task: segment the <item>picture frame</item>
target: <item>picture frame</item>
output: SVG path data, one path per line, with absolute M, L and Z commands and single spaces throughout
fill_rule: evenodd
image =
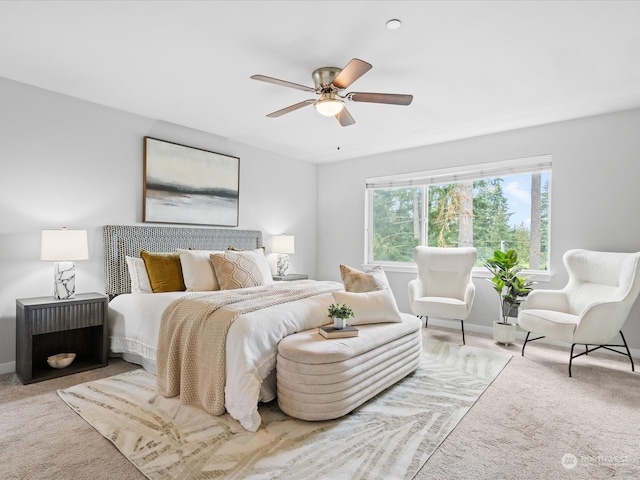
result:
M 239 219 L 239 158 L 193 147 L 145 136 L 144 145 L 143 221 L 157 223 L 188 224 L 237 227 Z

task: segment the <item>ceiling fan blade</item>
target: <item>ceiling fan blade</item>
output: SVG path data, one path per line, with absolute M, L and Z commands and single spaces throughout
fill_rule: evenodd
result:
M 407 105 L 411 104 L 413 97 L 412 95 L 402 94 L 367 93 L 365 92 L 354 92 L 348 94 L 347 97 L 352 101 L 357 102 L 380 103 L 386 104 Z
M 345 89 L 367 72 L 372 68 L 372 65 L 354 57 L 344 68 L 333 81 L 332 84 L 339 89 Z
M 300 90 L 308 92 L 315 92 L 314 88 L 299 84 L 278 79 L 262 75 L 253 75 L 249 78 L 275 84 Z
M 272 118 L 275 118 L 314 103 L 316 101 L 313 99 L 309 99 L 271 113 L 265 116 Z
M 346 107 L 343 107 L 341 111 L 337 114 L 335 116 L 336 118 L 343 127 L 349 126 L 355 124 L 355 120 L 354 119 L 349 112 Z

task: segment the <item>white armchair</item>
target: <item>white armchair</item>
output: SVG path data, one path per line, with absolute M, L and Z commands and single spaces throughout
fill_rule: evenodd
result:
M 413 256 L 418 268 L 418 275 L 416 279 L 410 281 L 408 285 L 410 303 L 413 314 L 421 318 L 425 318 L 425 329 L 428 324 L 428 317 L 460 320 L 463 344 L 465 344 L 464 329 L 464 321 L 470 313 L 475 293 L 475 286 L 471 280 L 471 273 L 477 258 L 477 251 L 474 247 L 454 248 L 446 248 L 418 246 L 413 250 Z
M 621 329 L 640 291 L 640 253 L 625 253 L 599 252 L 580 249 L 567 251 L 563 258 L 569 277 L 567 285 L 559 290 L 535 290 L 530 293 L 518 316 L 518 324 L 528 332 L 522 350 L 523 357 L 527 342 L 546 337 L 555 340 L 572 344 L 569 362 L 569 376 L 572 376 L 571 368 L 573 359 L 601 348 L 628 356 L 634 372 L 634 363 Z M 585 345 L 585 352 L 574 355 L 575 345 Z M 610 344 L 619 334 L 623 344 Z M 620 351 L 610 347 L 624 347 L 627 353 Z M 531 333 L 542 336 L 529 339 Z

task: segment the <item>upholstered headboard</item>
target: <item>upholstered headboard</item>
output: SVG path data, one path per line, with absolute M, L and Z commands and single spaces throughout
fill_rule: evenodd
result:
M 176 227 L 169 226 L 115 225 L 108 225 L 103 227 L 105 288 L 108 295 L 113 296 L 131 291 L 131 284 L 125 256 L 138 257 L 141 249 L 153 252 L 172 252 L 179 248 L 187 248 L 213 250 L 224 250 L 231 246 L 240 249 L 253 249 L 263 247 L 262 232 L 254 230 Z

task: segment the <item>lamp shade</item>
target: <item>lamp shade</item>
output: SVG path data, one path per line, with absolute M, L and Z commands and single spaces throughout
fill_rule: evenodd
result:
M 272 252 L 282 254 L 291 254 L 295 253 L 294 242 L 294 236 L 290 235 L 279 235 L 273 237 L 272 242 Z
M 62 229 L 60 230 L 43 230 L 41 238 L 41 260 L 58 261 L 67 261 L 84 260 L 88 259 L 88 253 L 87 230 L 72 230 Z

